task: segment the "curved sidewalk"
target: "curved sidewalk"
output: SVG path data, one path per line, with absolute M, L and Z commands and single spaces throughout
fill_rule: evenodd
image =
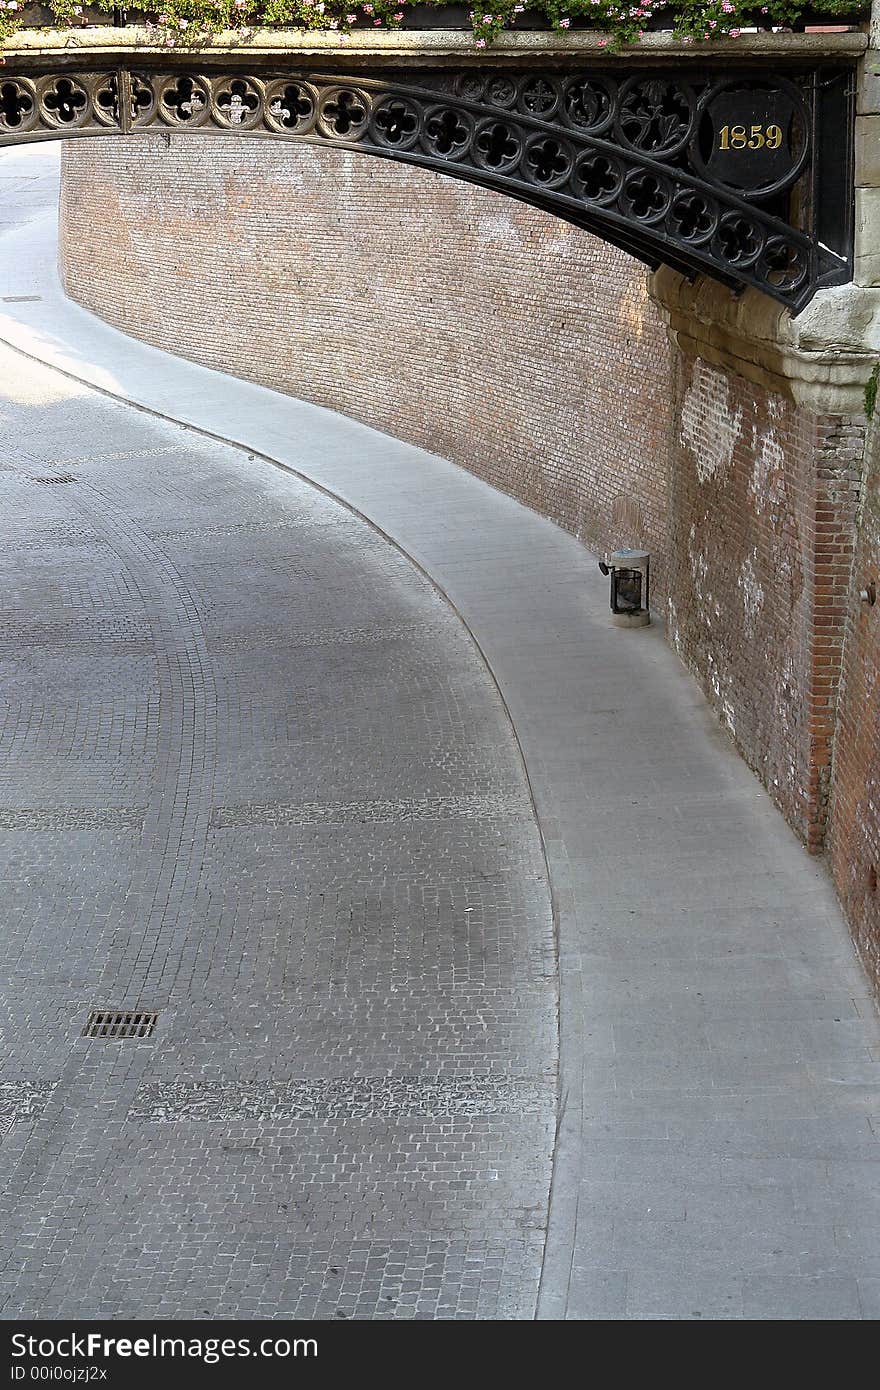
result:
M 54 212 L 2 239 L 0 340 L 98 389 L 287 466 L 356 509 L 412 557 L 447 594 L 475 634 L 509 707 L 526 759 L 550 862 L 560 946 L 562 1072 L 559 1131 L 539 1316 L 547 1318 L 876 1317 L 880 1311 L 879 1147 L 880 1024 L 826 874 L 801 848 L 716 724 L 695 684 L 664 643 L 661 629 L 623 632 L 609 625 L 605 582 L 585 548 L 564 532 L 454 466 L 338 416 L 170 357 L 116 332 L 63 298 L 54 271 Z

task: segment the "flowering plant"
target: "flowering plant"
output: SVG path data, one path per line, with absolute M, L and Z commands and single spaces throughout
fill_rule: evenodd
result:
M 793 27 L 805 13 L 829 18 L 867 16 L 871 0 L 745 0 L 588 0 L 485 0 L 469 12 L 476 47 L 486 48 L 527 9 L 545 17 L 548 28 L 564 33 L 573 27 L 600 30 L 599 45 L 615 49 L 636 41 L 648 27 L 669 29 L 684 39 L 699 41 L 737 36 L 743 28 Z M 235 32 L 243 41 L 259 27 L 337 31 L 342 37 L 356 27 L 395 30 L 404 25 L 411 0 L 373 0 L 353 5 L 350 0 L 157 0 L 153 8 L 148 0 L 128 13 L 141 16 L 155 41 L 165 46 L 195 48 L 216 33 Z M 87 11 L 75 0 L 44 0 L 55 21 L 48 27 L 64 29 L 95 21 L 95 11 L 113 11 L 113 0 L 91 0 Z M 26 0 L 0 0 L 0 42 L 28 24 Z M 447 0 L 423 0 L 441 10 Z

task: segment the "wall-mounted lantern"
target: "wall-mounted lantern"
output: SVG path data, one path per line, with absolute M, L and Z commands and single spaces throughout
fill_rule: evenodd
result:
M 649 601 L 650 597 L 650 581 L 649 577 L 650 559 L 649 551 L 624 549 L 612 553 L 598 563 L 602 574 L 611 576 L 610 604 L 614 623 L 620 626 L 643 626 L 650 623 Z

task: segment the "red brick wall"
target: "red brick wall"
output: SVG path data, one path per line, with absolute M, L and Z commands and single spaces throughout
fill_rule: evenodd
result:
M 745 759 L 764 782 L 788 820 L 813 851 L 822 848 L 827 816 L 835 706 L 851 581 L 852 537 L 860 485 L 862 421 L 833 417 L 815 417 L 786 398 L 683 354 L 676 363 L 676 416 L 670 470 L 668 606 L 670 640 L 703 685 Z
M 253 139 L 225 140 L 194 134 L 66 142 L 63 155 L 62 276 L 69 295 L 126 331 L 187 357 L 332 408 L 455 461 L 563 525 L 596 549 L 642 541 L 655 553 L 655 588 L 662 593 L 670 351 L 638 263 L 579 229 L 504 197 L 442 175 L 348 152 Z
M 880 596 L 880 433 L 875 422 L 872 432 L 871 465 L 868 473 L 849 604 L 835 761 L 829 841 L 829 851 L 836 884 L 862 958 L 876 983 L 880 986 L 880 749 L 880 601 L 871 606 L 859 601 L 859 591 L 872 584 Z

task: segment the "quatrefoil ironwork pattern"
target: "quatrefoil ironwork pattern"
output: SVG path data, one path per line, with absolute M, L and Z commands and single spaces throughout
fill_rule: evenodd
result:
M 288 135 L 303 134 L 312 129 L 317 113 L 318 94 L 316 89 L 304 81 L 288 81 L 282 80 L 269 83 L 265 90 L 265 100 L 264 119 L 269 130 Z
M 168 125 L 187 126 L 199 126 L 206 120 L 212 107 L 210 88 L 205 80 L 185 75 L 166 79 L 160 86 L 158 105 L 160 116 Z
M 581 157 L 576 167 L 573 182 L 574 187 L 588 204 L 606 204 L 617 198 L 623 182 L 624 166 L 620 160 L 609 154 L 599 151 L 590 151 Z
M 373 134 L 379 144 L 393 149 L 404 150 L 411 148 L 418 138 L 420 122 L 419 112 L 411 103 L 398 98 L 390 98 L 379 103 L 373 110 L 371 126 Z
M 232 78 L 214 85 L 212 93 L 212 113 L 218 124 L 249 131 L 262 120 L 263 93 L 261 87 L 255 81 L 242 78 Z
M 370 97 L 366 92 L 350 87 L 333 87 L 324 93 L 320 101 L 319 129 L 329 138 L 335 138 L 349 142 L 357 140 L 367 129 L 371 104 Z
M 31 83 L 23 79 L 0 81 L 0 134 L 21 134 L 31 129 L 40 120 L 40 113 L 36 91 Z
M 791 77 L 769 75 L 766 68 L 749 78 L 661 65 L 641 72 L 570 67 L 522 71 L 462 68 L 338 72 L 242 70 L 242 57 L 231 53 L 223 71 L 150 70 L 145 59 L 104 72 L 80 71 L 68 57 L 63 72 L 51 71 L 52 55 L 30 59 L 21 72 L 4 71 L 0 79 L 0 144 L 70 134 L 125 133 L 167 128 L 301 140 L 353 148 L 456 175 L 516 197 L 595 232 L 654 265 L 665 261 L 688 272 L 704 272 L 735 286 L 754 285 L 797 310 L 821 284 L 841 283 L 850 277 L 850 228 L 842 221 L 836 238 L 818 225 L 823 204 L 812 161 L 823 99 L 816 73 L 795 71 Z M 766 122 L 737 127 L 725 113 L 752 100 Z M 734 167 L 734 152 L 764 146 L 764 155 L 745 154 Z
M 58 128 L 73 128 L 82 124 L 88 119 L 90 112 L 89 94 L 83 85 L 74 78 L 58 77 L 42 82 L 40 93 L 40 106 L 41 114 L 48 125 Z
M 479 125 L 474 140 L 474 153 L 476 162 L 480 167 L 498 174 L 512 172 L 518 165 L 522 147 L 522 140 L 518 129 L 511 123 L 492 118 Z
M 469 147 L 473 133 L 473 120 L 469 114 L 449 107 L 436 107 L 426 113 L 422 138 L 422 145 L 429 154 L 445 160 L 452 160 L 462 157 Z

